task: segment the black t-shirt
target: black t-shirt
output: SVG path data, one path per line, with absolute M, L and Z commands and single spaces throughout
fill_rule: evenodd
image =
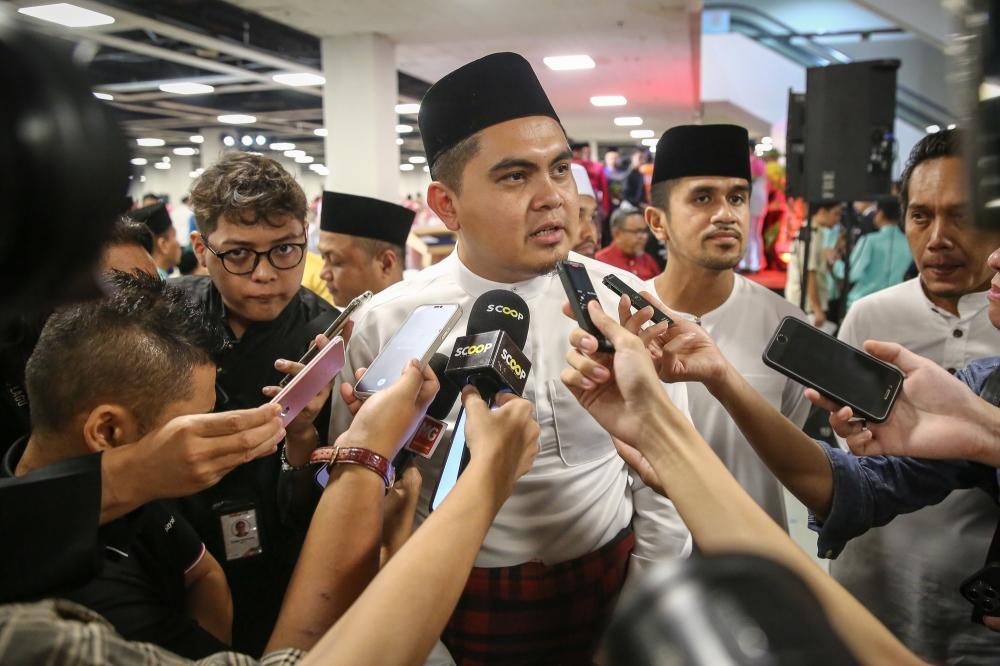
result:
M 279 453 L 240 466 L 228 474 L 214 487 L 174 502 L 224 569 L 232 592 L 234 605 L 233 648 L 256 657 L 261 655 L 272 632 L 305 535 L 282 512 L 278 500 L 281 471 Z M 210 313 L 225 325 L 229 341 L 218 362 L 216 411 L 253 408 L 269 401 L 260 390 L 265 386 L 278 384 L 284 375 L 273 367 L 278 358 L 297 360 L 306 352 L 312 340 L 332 323 L 338 311 L 307 289 L 302 287 L 274 321 L 252 324 L 240 339 L 235 338 L 228 326 L 221 296 L 208 276 L 186 276 L 172 282 L 207 307 Z M 315 421 L 321 440 L 325 442 L 329 421 L 329 402 Z M 244 531 L 252 535 L 243 539 Z
M 192 660 L 231 649 L 199 625 L 185 611 L 185 573 L 200 561 L 204 553 L 204 545 L 193 529 L 178 513 L 162 502 L 153 502 L 99 528 L 99 535 L 105 551 L 104 571 L 96 578 L 81 586 L 52 591 L 46 595 L 71 600 L 103 615 L 125 639 L 155 644 Z M 11 478 L 27 444 L 26 437 L 17 442 L 3 459 L 0 475 Z

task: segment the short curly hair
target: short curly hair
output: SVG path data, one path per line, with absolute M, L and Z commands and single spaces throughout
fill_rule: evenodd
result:
M 200 176 L 191 190 L 191 206 L 198 231 L 206 237 L 216 230 L 219 219 L 224 216 L 231 222 L 247 226 L 265 225 L 282 226 L 289 215 L 304 223 L 308 209 L 308 203 L 303 190 L 294 177 L 275 160 L 260 154 L 233 151 L 226 153 Z

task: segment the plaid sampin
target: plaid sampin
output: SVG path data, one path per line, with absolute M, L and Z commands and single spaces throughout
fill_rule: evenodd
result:
M 634 538 L 630 530 L 623 530 L 616 538 L 597 551 L 577 559 L 550 566 L 531 562 L 512 567 L 473 569 L 462 596 L 442 637 L 458 666 L 525 666 L 531 664 L 545 664 L 549 666 L 589 666 L 598 640 L 609 618 L 626 575 Z

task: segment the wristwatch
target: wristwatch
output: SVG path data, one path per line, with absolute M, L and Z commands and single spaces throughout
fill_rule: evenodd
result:
M 385 483 L 387 493 L 393 486 L 395 478 L 395 470 L 390 460 L 368 449 L 357 447 L 322 447 L 316 449 L 312 454 L 310 461 L 313 464 L 327 464 L 329 469 L 338 464 L 352 464 L 364 467 L 378 474 Z

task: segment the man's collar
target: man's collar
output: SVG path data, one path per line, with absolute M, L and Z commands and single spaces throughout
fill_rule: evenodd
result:
M 526 300 L 530 299 L 544 291 L 549 284 L 548 276 L 542 276 L 519 282 L 511 283 L 506 283 L 491 281 L 476 274 L 466 266 L 459 257 L 457 247 L 452 253 L 440 263 L 448 263 L 448 268 L 452 273 L 458 286 L 472 296 L 477 297 L 489 291 L 499 289 L 513 291 Z
M 989 306 L 989 300 L 987 296 L 988 290 L 968 293 L 960 297 L 958 302 L 959 320 L 965 320 L 973 317 Z M 927 294 L 921 279 L 917 278 L 919 292 L 927 306 L 934 312 L 950 317 L 956 316 L 933 303 Z
M 248 333 L 264 332 L 281 326 L 291 315 L 301 300 L 299 291 L 296 292 L 282 311 L 275 319 L 264 322 L 251 322 L 241 338 L 245 338 Z M 214 283 L 210 281 L 208 297 L 208 303 L 210 312 L 219 317 L 224 324 L 229 337 L 235 338 L 227 319 L 227 310 L 221 294 Z

